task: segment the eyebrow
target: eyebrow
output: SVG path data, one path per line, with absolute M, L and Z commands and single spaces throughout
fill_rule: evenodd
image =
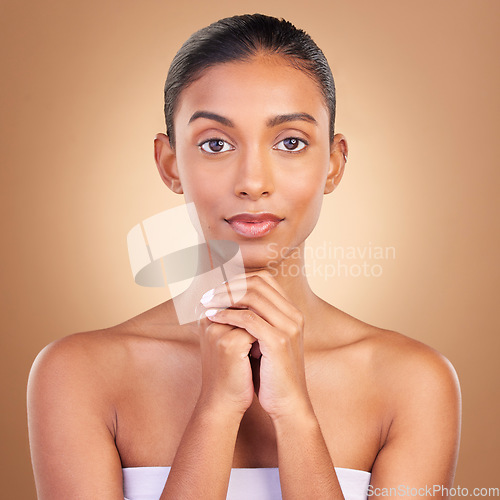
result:
M 274 117 L 269 119 L 265 124 L 269 127 L 274 127 L 286 122 L 302 120 L 317 125 L 317 121 L 314 117 L 307 113 L 294 113 L 288 114 L 278 115 Z
M 230 127 L 234 127 L 233 122 L 227 118 L 212 112 L 204 111 L 196 111 L 189 120 L 188 124 L 192 123 L 195 120 L 199 118 L 205 118 L 211 120 L 216 121 L 226 126 Z
M 283 114 L 275 116 L 267 120 L 266 124 L 269 128 L 277 126 L 283 123 L 294 121 L 305 121 L 317 125 L 317 121 L 314 117 L 307 113 L 293 113 L 289 114 Z M 196 111 L 189 120 L 188 124 L 199 118 L 204 118 L 218 122 L 229 127 L 234 128 L 233 122 L 229 119 L 216 113 L 205 111 Z

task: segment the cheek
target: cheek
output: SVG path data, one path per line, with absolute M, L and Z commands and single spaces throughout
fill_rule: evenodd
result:
M 198 219 L 202 227 L 209 231 L 214 224 L 221 216 L 221 200 L 225 198 L 222 192 L 221 180 L 214 176 L 203 175 L 194 168 L 186 168 L 183 173 L 183 185 L 184 195 L 186 202 L 193 202 L 196 209 Z M 205 237 L 208 238 L 208 233 Z
M 325 186 L 326 176 L 326 169 L 310 169 L 305 168 L 303 174 L 294 176 L 293 182 L 289 184 L 287 191 L 289 194 L 290 199 L 293 199 L 298 209 L 305 211 L 315 210 L 321 206 Z
M 196 153 L 177 150 L 177 163 L 181 182 L 186 200 L 194 202 L 201 207 L 207 207 L 216 203 L 216 193 L 221 184 L 221 180 L 215 175 L 211 175 L 210 170 L 198 164 L 199 159 Z
M 312 187 L 302 189 L 300 192 L 297 192 L 294 198 L 294 206 L 298 217 L 302 219 L 306 218 L 315 223 L 318 219 L 322 204 L 323 196 L 323 189 L 319 190 L 317 186 L 310 186 Z
M 300 237 L 304 238 L 308 236 L 318 221 L 323 201 L 326 176 L 326 167 L 325 170 L 320 169 L 311 171 L 311 169 L 308 170 L 306 175 L 297 176 L 292 186 L 288 185 L 287 197 L 292 203 L 292 210 L 290 215 L 295 219 L 297 229 L 300 233 Z

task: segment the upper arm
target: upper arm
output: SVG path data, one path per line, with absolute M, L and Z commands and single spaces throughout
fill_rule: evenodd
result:
M 454 368 L 446 358 L 430 348 L 417 350 L 402 363 L 392 383 L 391 391 L 394 395 L 395 411 L 386 440 L 375 461 L 372 471 L 371 489 L 375 496 L 384 493 L 381 488 L 396 488 L 398 497 L 432 496 L 439 498 L 446 495 L 444 488 L 452 488 L 458 455 L 461 421 L 461 400 L 459 382 Z
M 123 499 L 121 465 L 120 459 L 114 442 L 112 409 L 106 396 L 106 381 L 89 352 L 79 339 L 70 338 L 50 344 L 37 356 L 30 373 L 28 384 L 28 421 L 31 453 L 36 486 L 39 499 L 86 499 L 90 498 Z

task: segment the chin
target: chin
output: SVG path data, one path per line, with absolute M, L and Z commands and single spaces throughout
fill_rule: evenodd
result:
M 263 270 L 277 265 L 278 262 L 276 252 L 272 251 L 266 246 L 249 248 L 245 246 L 240 247 L 240 248 L 245 269 L 246 272 L 250 271 Z

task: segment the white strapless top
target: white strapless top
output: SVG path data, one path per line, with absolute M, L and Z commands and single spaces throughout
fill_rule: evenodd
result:
M 233 468 L 230 477 L 227 496 L 227 500 L 282 500 L 278 468 Z M 133 468 L 122 468 L 123 478 L 124 500 L 158 500 L 161 495 L 170 471 L 170 467 L 131 467 Z M 335 467 L 336 472 L 345 500 L 366 500 L 371 473 L 359 470 Z

